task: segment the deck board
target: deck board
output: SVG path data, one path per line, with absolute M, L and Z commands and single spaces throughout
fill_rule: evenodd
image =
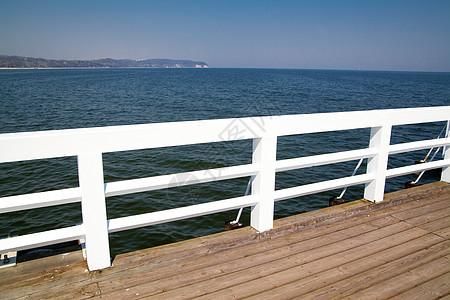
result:
M 449 272 L 430 280 L 411 289 L 407 291 L 392 298 L 393 299 L 419 299 L 424 300 L 431 299 L 435 299 L 442 296 L 450 294 L 450 272 Z
M 330 299 L 331 294 L 335 298 L 344 298 L 359 290 L 364 289 L 370 286 L 384 281 L 399 273 L 405 272 L 416 266 L 436 259 L 441 257 L 446 253 L 450 244 L 447 241 L 432 245 L 433 240 L 428 236 L 389 249 L 385 251 L 360 259 L 364 264 L 357 265 L 352 262 L 343 265 L 336 269 L 329 270 L 319 275 L 317 278 L 326 279 L 326 285 L 325 283 L 315 290 L 306 294 L 303 293 L 301 282 L 297 282 L 292 288 L 296 288 L 301 291 L 294 296 L 298 297 L 301 294 L 303 299 Z M 289 290 L 287 285 L 284 289 Z M 273 296 L 275 291 L 271 291 Z M 335 276 L 330 278 L 331 274 Z M 269 299 L 264 297 L 261 299 Z
M 444 274 L 450 270 L 448 260 L 445 256 L 432 261 L 425 264 L 384 281 L 376 285 L 373 285 L 365 289 L 351 295 L 349 296 L 354 299 L 373 298 L 377 298 L 375 297 L 386 299 L 396 296 L 418 285 L 422 284 L 432 278 L 434 278 Z
M 449 295 L 450 259 L 450 184 L 441 182 L 385 195 L 385 201 L 380 204 L 372 204 L 362 200 L 282 219 L 275 221 L 273 230 L 260 234 L 249 227 L 181 242 L 119 255 L 114 259 L 112 267 L 101 271 L 90 272 L 78 252 L 21 263 L 13 268 L 0 270 L 0 298 L 16 299 L 25 298 L 39 299 L 44 298 L 72 299 L 87 298 L 127 298 L 184 299 L 196 297 L 202 299 L 227 299 L 238 298 L 261 299 L 320 299 L 341 298 L 360 299 L 369 298 L 386 299 L 394 297 L 398 299 L 432 299 Z
M 320 287 L 327 281 L 318 275 L 328 270 L 332 270 L 339 271 L 339 268 L 346 262 L 351 261 L 355 267 L 367 267 L 367 262 L 363 259 L 368 255 L 381 252 L 386 246 L 386 239 L 381 239 L 370 243 L 349 249 L 345 251 L 340 251 L 318 259 L 298 261 L 295 266 L 277 273 L 273 273 L 266 277 L 271 283 L 273 289 L 287 285 L 293 282 L 298 283 L 302 293 L 314 290 Z M 241 297 L 246 297 L 261 293 L 270 290 L 268 286 L 261 285 L 262 280 L 258 279 L 256 280 L 230 287 L 234 295 Z M 405 240 L 417 235 L 409 232 L 396 236 L 402 240 Z M 216 295 L 221 294 L 219 290 L 212 298 L 217 299 Z M 279 291 L 275 291 L 276 298 L 278 297 Z M 289 287 L 287 291 L 291 292 L 293 290 Z M 254 290 L 250 290 L 251 286 Z M 300 293 L 300 290 L 295 293 Z

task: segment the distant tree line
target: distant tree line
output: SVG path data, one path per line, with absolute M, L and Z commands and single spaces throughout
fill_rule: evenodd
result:
M 37 58 L 14 56 L 0 55 L 0 68 L 207 68 L 209 65 L 204 62 L 185 60 L 157 59 L 136 60 L 128 59 L 121 59 L 117 60 L 108 58 L 95 60 L 60 60 Z

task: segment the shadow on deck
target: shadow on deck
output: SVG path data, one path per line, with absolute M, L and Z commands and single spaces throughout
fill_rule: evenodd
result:
M 375 204 L 362 200 L 277 220 L 273 230 L 260 234 L 249 227 L 139 251 L 120 255 L 116 257 L 111 268 L 89 273 L 79 251 L 21 263 L 15 267 L 0 270 L 0 298 L 90 298 L 136 298 L 175 299 L 190 298 L 223 299 L 241 298 L 268 299 L 300 298 L 304 299 L 367 298 L 432 299 L 450 294 L 450 184 L 440 182 L 387 194 L 383 203 Z

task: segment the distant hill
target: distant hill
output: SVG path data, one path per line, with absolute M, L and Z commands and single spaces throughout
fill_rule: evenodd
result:
M 147 59 L 143 60 L 123 59 L 118 60 L 109 58 L 93 60 L 60 60 L 37 58 L 14 56 L 0 55 L 0 68 L 208 68 L 208 64 L 204 62 L 185 60 L 159 59 Z

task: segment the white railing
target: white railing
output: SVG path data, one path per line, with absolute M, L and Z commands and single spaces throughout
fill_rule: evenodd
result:
M 442 167 L 442 180 L 450 183 L 450 138 L 445 138 L 390 145 L 391 127 L 397 125 L 442 121 L 450 120 L 450 106 L 440 107 L 297 115 L 195 121 L 108 127 L 5 134 L 0 135 L 0 163 L 70 156 L 76 156 L 78 161 L 79 187 L 0 198 L 0 213 L 31 209 L 76 202 L 81 202 L 83 223 L 79 225 L 0 240 L 0 251 L 21 250 L 60 242 L 85 238 L 88 265 L 90 270 L 102 269 L 110 266 L 108 233 L 199 216 L 245 207 L 251 207 L 251 226 L 261 232 L 271 229 L 273 225 L 274 202 L 309 194 L 365 183 L 364 198 L 374 202 L 382 202 L 386 178 Z M 251 164 L 113 182 L 104 183 L 102 153 L 141 149 L 238 140 L 253 139 L 253 155 Z M 107 220 L 105 197 L 249 176 L 254 176 L 251 195 L 195 205 Z M 369 148 L 276 161 L 278 136 L 354 129 L 371 128 Z M 368 159 L 367 170 L 365 174 L 341 178 L 279 190 L 275 190 L 275 173 L 314 166 L 357 160 L 362 158 Z M 391 169 L 387 169 L 388 155 L 429 148 L 437 146 L 446 146 L 444 159 L 427 163 Z M 175 178 L 187 178 L 189 174 L 190 180 L 180 182 Z

